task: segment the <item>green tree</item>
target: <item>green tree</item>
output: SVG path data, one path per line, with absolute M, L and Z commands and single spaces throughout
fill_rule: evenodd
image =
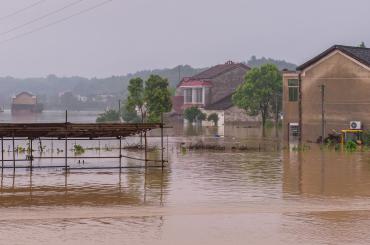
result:
M 219 126 L 218 125 L 219 118 L 217 113 L 213 113 L 209 115 L 207 119 L 209 121 L 213 121 L 215 126 Z
M 138 110 L 141 116 L 141 122 L 143 122 L 145 118 L 144 97 L 144 81 L 140 78 L 134 78 L 129 81 L 128 90 L 128 95 L 127 100 L 124 107 L 126 109 L 125 112 L 126 115 L 132 117 L 135 112 L 136 115 L 136 110 Z
M 248 115 L 254 116 L 259 115 L 261 116 L 263 129 L 265 128 L 267 118 L 268 118 L 274 108 L 275 101 L 276 96 L 280 95 L 282 91 L 282 77 L 280 72 L 276 66 L 272 64 L 265 64 L 258 68 L 254 68 L 248 72 L 245 78 L 245 82 L 239 86 L 232 98 L 234 104 L 240 108 L 244 109 Z M 281 109 L 278 105 L 277 111 L 279 114 Z
M 184 118 L 190 122 L 191 123 L 204 120 L 206 119 L 206 114 L 202 113 L 197 107 L 191 107 L 186 109 L 185 108 L 184 114 Z
M 97 123 L 114 122 L 119 122 L 119 115 L 118 111 L 111 109 L 110 109 L 99 115 L 99 116 L 96 120 Z
M 168 80 L 157 75 L 151 75 L 145 83 L 144 96 L 147 118 L 149 122 L 160 122 L 161 118 L 161 114 L 167 112 L 171 111 L 172 105 L 170 93 L 168 87 L 169 85 Z
M 135 110 L 132 111 L 127 109 L 128 108 L 127 104 L 127 100 L 126 100 L 122 102 L 121 116 L 125 122 L 130 123 L 137 123 L 142 122 L 142 118 L 140 118 Z

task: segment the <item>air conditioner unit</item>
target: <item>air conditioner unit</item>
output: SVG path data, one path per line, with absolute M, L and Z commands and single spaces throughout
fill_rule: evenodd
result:
M 356 129 L 357 130 L 362 128 L 361 121 L 351 121 L 350 124 L 350 129 Z

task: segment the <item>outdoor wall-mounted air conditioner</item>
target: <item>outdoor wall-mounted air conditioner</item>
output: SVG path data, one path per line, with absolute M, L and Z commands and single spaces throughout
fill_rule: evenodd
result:
M 350 124 L 350 129 L 357 129 L 355 130 L 360 129 L 362 128 L 361 121 L 351 121 Z

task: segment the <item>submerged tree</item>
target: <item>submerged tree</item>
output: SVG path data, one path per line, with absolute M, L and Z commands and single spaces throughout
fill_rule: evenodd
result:
M 218 126 L 218 124 L 219 118 L 217 113 L 213 113 L 211 114 L 207 117 L 208 122 L 209 121 L 213 121 L 214 125 L 217 126 Z
M 272 110 L 275 109 L 279 114 L 281 110 L 281 106 L 276 105 L 276 96 L 281 94 L 282 90 L 282 77 L 280 72 L 276 66 L 272 64 L 266 64 L 258 68 L 254 68 L 248 72 L 245 78 L 245 82 L 239 86 L 232 98 L 234 104 L 240 108 L 244 109 L 248 115 L 254 116 L 261 115 L 262 125 L 264 129 L 265 127 L 267 118 L 273 113 Z M 282 98 L 279 96 L 279 101 Z
M 130 117 L 129 120 L 131 121 L 132 117 L 139 112 L 141 117 L 141 122 L 144 122 L 145 118 L 145 112 L 144 103 L 145 105 L 144 96 L 144 81 L 140 78 L 134 78 L 129 81 L 128 90 L 128 96 L 124 106 L 125 112 L 126 115 Z
M 171 96 L 168 87 L 169 85 L 168 80 L 157 75 L 151 75 L 145 83 L 144 96 L 147 118 L 149 122 L 160 122 L 161 118 L 161 114 L 167 112 L 171 111 L 172 107 Z
M 122 102 L 121 116 L 124 121 L 124 122 L 131 123 L 138 123 L 143 121 L 143 117 L 142 119 L 138 114 L 136 110 L 128 110 L 127 107 L 128 109 L 127 102 L 128 104 L 127 100 L 126 100 Z
M 206 114 L 202 113 L 197 107 L 192 107 L 185 109 L 184 114 L 184 118 L 190 122 L 190 123 L 197 122 L 201 121 L 206 119 Z

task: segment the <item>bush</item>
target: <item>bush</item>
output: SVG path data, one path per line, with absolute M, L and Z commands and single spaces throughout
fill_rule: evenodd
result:
M 202 113 L 197 107 L 190 107 L 192 108 L 187 108 L 184 112 L 184 118 L 190 122 L 191 123 L 204 120 L 206 119 L 206 114 Z
M 370 131 L 368 130 L 364 131 L 363 130 L 362 141 L 363 139 L 363 144 L 366 146 L 370 146 Z
M 80 145 L 76 144 L 75 146 L 74 144 L 74 151 L 76 155 L 79 155 L 84 153 L 85 151 L 85 149 Z
M 219 125 L 218 124 L 219 118 L 217 113 L 213 113 L 209 115 L 207 119 L 209 121 L 213 121 L 215 126 Z
M 119 113 L 116 111 L 112 109 L 110 109 L 99 115 L 99 116 L 96 120 L 97 123 L 112 122 L 119 122 Z
M 347 141 L 345 145 L 345 150 L 349 152 L 353 152 L 357 150 L 357 144 L 355 142 L 351 141 Z

